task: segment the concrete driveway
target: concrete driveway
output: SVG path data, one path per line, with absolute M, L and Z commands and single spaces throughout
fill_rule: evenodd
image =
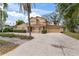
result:
M 61 33 L 52 33 L 42 34 L 36 33 L 34 34 L 33 32 L 32 36 L 34 36 L 34 39 L 21 45 L 12 51 L 11 51 L 4 55 L 2 56 L 75 56 L 79 55 L 79 41 L 75 39 Z

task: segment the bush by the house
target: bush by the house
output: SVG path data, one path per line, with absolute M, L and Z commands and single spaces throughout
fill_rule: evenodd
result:
M 26 33 L 26 30 L 13 30 L 13 32 L 24 33 Z
M 16 36 L 14 34 L 10 34 L 0 33 L 0 36 L 5 37 L 11 37 L 9 38 L 14 37 Z
M 33 37 L 32 36 L 28 36 L 28 39 L 33 39 Z
M 2 32 L 1 28 L 0 31 L 1 32 Z
M 12 32 L 14 30 L 11 28 L 5 28 L 4 27 L 3 32 Z
M 46 34 L 47 32 L 47 30 L 45 29 L 41 31 L 43 32 L 41 33 Z
M 0 36 L 5 37 L 13 38 L 11 37 L 16 38 L 25 39 L 29 40 L 33 39 L 32 35 L 31 37 L 24 35 L 20 35 L 12 34 L 4 33 L 0 33 Z

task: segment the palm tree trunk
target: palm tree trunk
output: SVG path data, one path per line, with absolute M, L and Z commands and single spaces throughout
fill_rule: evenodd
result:
M 30 18 L 30 12 L 28 12 L 28 17 L 29 29 L 29 36 L 31 36 L 31 29 Z

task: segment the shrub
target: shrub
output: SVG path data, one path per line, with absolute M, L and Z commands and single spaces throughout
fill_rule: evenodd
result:
M 28 39 L 33 39 L 33 37 L 32 36 L 28 36 Z
M 41 33 L 46 34 L 47 32 L 47 30 L 45 29 L 41 31 L 43 32 Z
M 11 28 L 5 28 L 4 27 L 3 32 L 12 32 L 14 30 Z
M 30 40 L 34 38 L 31 36 L 17 36 L 21 39 L 26 39 Z
M 25 30 L 13 30 L 13 32 L 24 33 L 27 31 Z
M 16 23 L 18 25 L 23 24 L 25 22 L 22 20 L 17 20 Z
M 1 33 L 3 31 L 1 30 L 0 30 Z
M 34 38 L 31 36 L 31 37 L 24 35 L 19 35 L 13 34 L 9 34 L 5 33 L 7 34 L 3 33 L 0 33 L 0 36 L 5 37 L 13 38 L 11 37 L 17 38 L 30 40 Z
M 11 37 L 9 38 L 14 37 L 16 36 L 13 34 L 7 34 L 1 33 L 0 36 L 5 37 Z

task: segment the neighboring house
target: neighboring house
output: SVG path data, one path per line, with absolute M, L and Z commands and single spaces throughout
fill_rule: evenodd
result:
M 48 32 L 62 32 L 63 30 L 63 28 L 59 26 L 51 25 L 50 22 L 49 22 L 45 19 L 42 17 L 36 16 L 38 17 L 31 17 L 30 21 L 31 23 L 31 32 L 37 32 L 37 33 L 42 31 L 43 29 L 47 29 Z M 27 22 L 26 24 L 22 24 L 17 26 L 15 29 L 20 30 L 26 30 L 28 33 L 29 26 Z

